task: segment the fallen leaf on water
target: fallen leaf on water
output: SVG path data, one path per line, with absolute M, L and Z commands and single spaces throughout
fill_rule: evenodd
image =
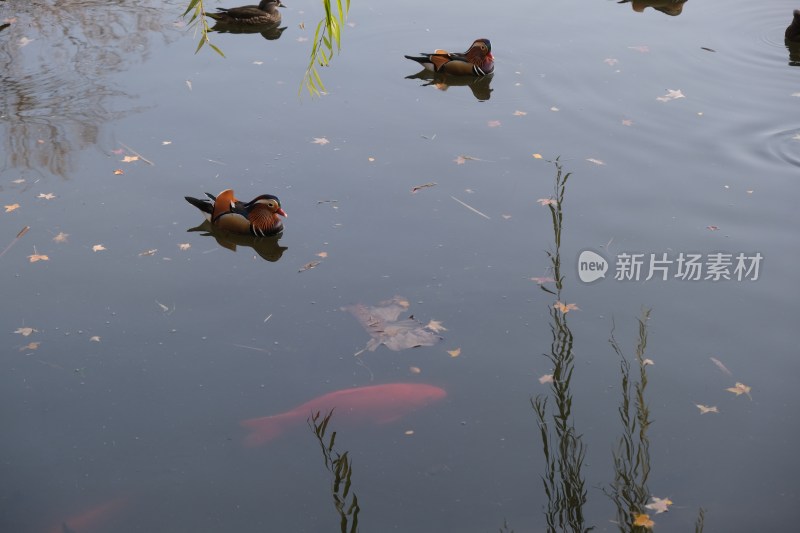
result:
M 666 497 L 662 499 L 651 495 L 651 502 L 644 506 L 646 508 L 654 511 L 658 514 L 669 511 L 668 507 L 674 503 Z
M 410 436 L 414 434 L 414 430 L 406 430 L 404 433 L 404 435 Z
M 428 188 L 436 186 L 438 184 L 435 182 L 430 182 L 423 184 L 412 187 L 411 192 L 413 194 L 425 188 Z
M 512 215 L 506 214 L 501 214 L 501 217 L 506 220 L 508 220 L 512 218 Z
M 572 310 L 580 310 L 578 306 L 573 303 L 567 304 L 557 301 L 553 306 L 560 311 L 565 314 Z
M 638 46 L 629 46 L 628 48 L 642 53 L 646 53 L 649 52 L 649 47 L 645 45 L 642 45 Z
M 138 156 L 126 156 L 120 161 L 122 162 L 126 162 L 126 163 L 130 162 L 134 162 L 140 159 L 139 158 Z
M 301 267 L 298 271 L 299 272 L 303 272 L 314 268 L 320 264 L 320 261 L 312 261 L 308 263 L 307 263 Z
M 20 347 L 19 351 L 32 350 L 37 350 L 41 343 L 41 342 L 37 341 L 35 342 L 31 342 L 24 346 Z
M 54 236 L 52 240 L 57 243 L 66 243 L 68 239 L 69 234 L 63 233 L 65 232 L 61 232 Z
M 399 319 L 400 314 L 407 311 L 410 303 L 404 298 L 395 295 L 393 299 L 380 302 L 377 306 L 370 306 L 363 304 L 356 304 L 340 308 L 351 313 L 368 333 L 371 337 L 365 349 L 371 351 L 376 350 L 380 345 L 384 345 L 391 350 L 396 351 L 421 346 L 433 346 L 441 340 L 439 336 L 427 329 L 422 324 L 412 317 Z
M 94 252 L 103 251 L 107 249 L 101 244 L 97 244 L 92 246 L 92 251 Z
M 501 121 L 497 120 L 491 120 L 487 122 L 487 126 L 491 128 L 499 127 L 501 125 Z
M 124 174 L 124 171 L 120 169 L 117 169 L 113 171 L 114 175 L 120 175 Z
M 653 365 L 655 364 L 653 360 L 648 358 L 646 358 L 642 360 L 642 365 L 644 366 Z
M 667 94 L 663 96 L 657 97 L 656 100 L 663 102 L 667 102 L 674 99 L 685 98 L 681 90 L 676 90 L 668 89 Z
M 56 196 L 52 193 L 41 193 L 36 197 L 38 198 L 50 200 L 50 199 L 54 199 Z
M 549 198 L 541 198 L 536 200 L 539 204 L 543 206 L 548 205 L 557 205 L 557 201 L 553 199 Z
M 457 348 L 453 350 L 448 350 L 447 352 L 450 356 L 454 358 L 459 356 L 461 353 L 461 348 Z
M 647 514 L 634 514 L 634 520 L 633 525 L 635 526 L 644 527 L 650 529 L 655 525 L 655 522 L 651 520 Z
M 618 62 L 618 60 L 613 58 L 607 58 L 603 60 L 607 65 L 612 66 L 616 65 Z
M 316 138 L 316 136 L 312 142 L 314 144 L 326 145 L 327 144 L 330 142 L 327 138 L 321 137 L 323 138 Z
M 14 331 L 14 333 L 19 334 L 26 337 L 31 335 L 32 333 L 37 332 L 39 331 L 35 329 L 30 327 L 21 327 Z
M 543 157 L 542 155 L 538 153 L 534 153 L 533 155 L 532 153 L 532 157 L 538 159 L 542 159 Z
M 434 320 L 430 320 L 428 324 L 426 324 L 425 328 L 437 333 L 441 331 L 447 331 L 447 328 L 446 328 L 442 325 L 440 321 Z
M 633 121 L 629 119 L 623 119 L 622 122 L 623 125 L 627 126 L 631 126 L 633 125 Z
M 532 277 L 530 279 L 540 285 L 544 283 L 555 282 L 555 279 L 551 277 Z
M 12 212 L 21 207 L 20 206 L 18 203 L 16 203 L 14 204 L 6 205 L 4 206 L 6 214 L 7 213 Z
M 476 158 L 471 156 L 460 155 L 455 159 L 453 160 L 456 164 L 461 165 L 465 164 L 466 161 L 475 161 L 480 160 Z
M 94 335 L 96 336 L 91 336 L 89 340 L 91 341 L 89 342 L 100 342 L 101 340 L 100 336 L 98 336 Z
M 729 376 L 732 376 L 732 372 L 718 359 L 714 357 L 710 357 L 710 360 L 724 373 Z
M 719 413 L 718 408 L 715 406 L 708 406 L 701 404 L 695 404 L 698 409 L 700 410 L 700 414 L 713 413 Z
M 185 251 L 190 249 L 191 248 L 191 244 L 189 243 L 182 243 L 178 244 L 180 250 Z
M 549 383 L 553 382 L 553 374 L 545 374 L 538 378 L 539 383 L 542 384 Z
M 142 252 L 137 255 L 142 256 L 152 256 L 156 254 L 157 253 L 157 249 L 151 249 Z
M 415 366 L 411 366 L 410 368 L 409 366 L 409 371 L 413 374 L 419 374 L 421 373 L 421 369 L 420 368 Z
M 164 146 L 173 144 L 172 143 L 172 141 L 162 141 L 162 143 L 160 143 Z
M 711 231 L 715 231 L 719 230 L 719 227 L 715 225 L 711 225 L 707 226 L 707 229 Z
M 515 116 L 523 116 L 527 115 L 527 112 L 519 110 L 515 110 L 513 114 Z
M 597 165 L 605 165 L 605 162 L 601 160 L 593 158 L 587 158 L 587 162 L 588 161 Z
M 554 106 L 550 108 L 551 111 L 556 112 L 560 111 L 561 110 L 557 107 Z
M 726 389 L 728 391 L 733 393 L 738 396 L 742 394 L 746 394 L 752 401 L 752 397 L 750 395 L 751 387 L 747 386 L 740 382 L 736 382 L 734 386 Z
M 20 184 L 25 183 L 26 180 L 23 178 L 19 178 L 11 181 L 15 184 Z
M 34 249 L 34 254 L 28 256 L 29 260 L 29 262 L 34 263 L 40 261 L 48 261 L 49 259 L 48 255 L 40 254 L 36 253 Z
M 326 258 L 328 257 L 328 253 L 326 252 L 320 252 L 316 254 L 316 255 L 321 258 Z

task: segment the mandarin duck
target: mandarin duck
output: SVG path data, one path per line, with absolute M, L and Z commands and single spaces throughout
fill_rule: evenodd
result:
M 213 13 L 206 13 L 206 15 L 219 22 L 230 24 L 253 25 L 259 25 L 278 24 L 281 20 L 281 15 L 277 8 L 286 6 L 278 0 L 261 0 L 258 6 L 251 5 L 229 8 L 218 8 L 217 12 Z
M 682 12 L 683 4 L 689 0 L 620 0 L 616 3 L 632 3 L 633 10 L 637 12 L 643 12 L 647 7 L 651 7 L 670 16 L 679 16 Z
M 242 202 L 235 198 L 233 190 L 227 189 L 215 196 L 206 192 L 207 199 L 199 199 L 187 196 L 185 199 L 204 213 L 213 227 L 230 233 L 260 237 L 276 235 L 283 231 L 283 223 L 278 216 L 288 216 L 282 208 L 279 200 L 276 196 L 267 194 L 261 195 L 248 202 Z
M 438 49 L 431 53 L 424 53 L 420 56 L 404 56 L 408 59 L 418 62 L 426 69 L 438 73 L 443 73 L 455 75 L 485 76 L 491 74 L 494 69 L 494 59 L 492 54 L 490 40 L 481 38 L 475 41 L 465 53 L 449 53 L 444 50 Z
M 793 10 L 793 19 L 791 24 L 786 28 L 785 35 L 785 40 L 795 43 L 800 43 L 800 9 Z

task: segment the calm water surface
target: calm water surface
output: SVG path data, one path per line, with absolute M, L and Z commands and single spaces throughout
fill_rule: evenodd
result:
M 787 1 L 689 0 L 678 17 L 614 2 L 377 3 L 353 2 L 340 53 L 322 73 L 328 95 L 297 97 L 322 3 L 310 0 L 287 1 L 280 38 L 212 33 L 226 59 L 206 48 L 194 55 L 198 36 L 181 21 L 183 1 L 114 2 L 37 0 L 0 2 L 1 94 L 0 237 L 2 282 L 0 404 L 5 433 L 0 445 L 0 530 L 21 533 L 47 531 L 339 531 L 340 524 L 320 443 L 304 420 L 261 447 L 246 448 L 240 420 L 280 413 L 336 390 L 399 382 L 435 385 L 448 396 L 396 419 L 356 423 L 335 411 L 326 434 L 337 431 L 333 457 L 348 452 L 360 531 L 548 531 L 547 516 L 568 518 L 557 530 L 629 531 L 635 511 L 649 514 L 657 531 L 692 531 L 703 508 L 705 532 L 788 531 L 800 520 L 796 451 L 800 368 L 796 330 L 800 155 L 800 67 L 792 65 L 782 34 L 796 5 Z M 263 193 L 278 194 L 289 217 L 279 246 L 245 242 L 232 251 L 195 228 L 203 216 L 182 199 L 230 188 L 245 200 Z M 616 258 L 621 254 L 762 254 L 758 280 L 686 281 L 671 279 L 615 281 Z M 411 349 L 363 351 L 371 336 L 343 306 L 373 305 L 401 295 L 420 327 L 435 319 L 447 328 L 438 344 Z M 418 69 L 402 56 L 439 48 L 464 49 L 478 36 L 492 39 L 497 73 L 478 87 L 410 78 Z M 625 433 L 620 358 L 608 342 L 612 333 L 629 362 L 649 423 L 631 433 L 641 459 L 612 455 Z M 606 278 L 587 285 L 578 276 L 578 254 L 589 248 L 610 262 Z M 530 401 L 543 398 L 552 460 L 559 461 L 550 498 L 542 486 L 548 471 L 538 416 Z M 636 354 L 641 314 L 648 308 L 646 365 L 644 383 Z M 536 201 L 554 198 L 558 166 L 568 175 L 557 210 Z M 642 508 L 651 495 L 674 502 L 666 514 Z M 560 441 L 554 411 L 571 405 Z M 556 258 L 564 282 L 539 284 L 530 278 L 553 278 Z M 556 301 L 578 305 L 565 313 L 552 308 Z M 738 382 L 750 387 L 749 394 L 728 392 Z M 539 382 L 556 370 L 556 383 Z

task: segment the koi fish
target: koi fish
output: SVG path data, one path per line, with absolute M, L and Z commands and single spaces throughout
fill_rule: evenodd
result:
M 50 533 L 69 533 L 73 532 L 80 533 L 98 531 L 106 526 L 108 521 L 122 509 L 129 504 L 129 497 L 118 497 L 86 510 L 78 514 L 68 517 L 59 524 L 54 526 L 47 531 Z
M 334 419 L 348 421 L 359 424 L 380 424 L 392 422 L 422 407 L 442 399 L 446 396 L 446 392 L 438 387 L 426 384 L 394 383 L 339 390 L 313 399 L 286 412 L 270 416 L 241 421 L 241 425 L 252 432 L 245 437 L 244 444 L 249 447 L 258 446 L 276 438 L 293 426 L 304 423 L 309 417 L 318 412 L 324 412 L 334 409 Z

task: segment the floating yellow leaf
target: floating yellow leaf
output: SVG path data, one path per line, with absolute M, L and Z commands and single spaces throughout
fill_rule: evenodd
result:
M 685 98 L 685 96 L 680 89 L 676 90 L 668 89 L 667 95 L 661 96 L 655 99 L 662 102 L 666 102 L 672 100 L 681 98 Z
M 314 144 L 326 145 L 327 144 L 330 142 L 328 139 L 323 137 L 324 138 L 313 138 L 315 139 L 311 142 Z
M 430 330 L 439 333 L 437 332 L 443 331 L 447 331 L 447 328 L 444 327 L 440 321 L 434 320 L 430 320 L 428 324 L 425 327 Z
M 752 401 L 752 397 L 750 395 L 751 387 L 744 385 L 743 383 L 737 382 L 734 387 L 727 388 L 726 390 L 735 394 L 738 396 L 742 394 L 746 394 Z
M 112 172 L 116 175 L 120 175 L 124 174 L 124 171 L 121 169 L 117 169 Z
M 122 162 L 126 162 L 126 163 L 130 162 L 134 162 L 140 159 L 139 158 L 138 156 L 126 156 L 120 161 Z
M 103 251 L 107 249 L 101 244 L 95 244 L 97 245 L 93 245 L 92 248 L 93 252 Z
M 328 254 L 327 252 L 320 252 L 316 254 L 316 255 L 321 258 L 327 258 Z
M 543 157 L 542 155 L 538 153 L 534 153 L 533 155 L 532 153 L 532 157 L 538 159 L 542 159 Z
M 56 196 L 52 193 L 41 193 L 36 197 L 38 198 L 50 200 L 50 199 L 54 199 Z
M 700 414 L 713 413 L 719 413 L 719 412 L 716 406 L 708 406 L 701 404 L 695 404 L 698 409 L 700 410 Z
M 448 350 L 447 353 L 452 357 L 458 357 L 461 353 L 461 348 L 457 348 L 453 350 Z
M 580 310 L 578 306 L 573 303 L 567 304 L 557 301 L 553 306 L 560 311 L 565 314 L 572 310 Z
M 191 244 L 189 243 L 182 243 L 178 245 L 180 250 L 185 251 L 185 250 L 189 250 L 191 248 Z
M 48 261 L 49 257 L 47 255 L 35 253 L 29 256 L 28 255 L 29 261 L 29 262 L 34 263 L 40 261 Z
M 57 243 L 63 243 L 67 242 L 69 234 L 63 233 L 65 232 L 61 232 L 55 236 L 52 240 Z
M 648 528 L 652 528 L 655 524 L 649 517 L 647 514 L 634 514 L 634 520 L 633 525 L 636 526 Z
M 28 336 L 35 332 L 39 331 L 35 329 L 30 327 L 22 327 L 17 329 L 14 333 L 20 334 L 27 337 Z
M 21 206 L 17 203 L 13 204 L 7 205 L 4 206 L 6 214 L 7 213 L 12 212 L 19 208 Z
M 24 346 L 19 349 L 19 351 L 32 350 L 36 350 L 40 346 L 41 342 L 36 341 L 38 342 L 31 342 Z

